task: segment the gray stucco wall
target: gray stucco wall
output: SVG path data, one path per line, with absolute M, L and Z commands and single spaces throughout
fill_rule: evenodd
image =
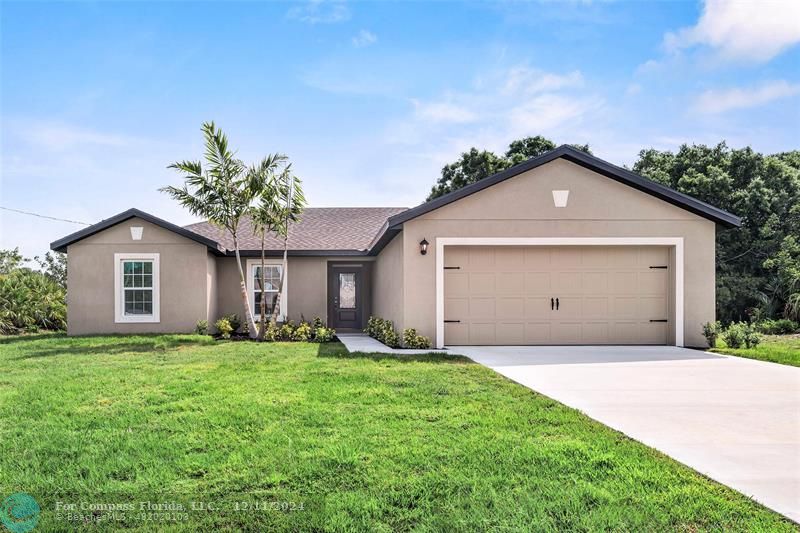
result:
M 208 317 L 208 278 L 207 247 L 137 218 L 133 218 L 69 246 L 67 251 L 68 271 L 68 334 L 73 335 L 111 333 L 192 332 L 197 320 Z M 160 253 L 160 323 L 115 323 L 114 253 Z M 144 227 L 141 241 L 132 241 L 130 226 Z
M 372 314 L 382 318 L 392 320 L 397 330 L 402 331 L 405 322 L 403 260 L 403 232 L 394 238 L 381 252 L 377 257 L 372 270 L 373 285 L 372 289 Z

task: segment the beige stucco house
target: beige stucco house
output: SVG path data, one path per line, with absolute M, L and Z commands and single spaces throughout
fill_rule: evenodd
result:
M 361 330 L 370 314 L 393 320 L 398 331 L 411 326 L 432 339 L 435 345 L 638 344 L 705 345 L 701 324 L 715 319 L 715 231 L 741 224 L 738 217 L 565 145 L 551 152 L 415 208 L 309 208 L 290 230 L 288 267 L 281 314 L 290 320 L 319 316 L 338 331 Z M 224 313 L 244 314 L 231 238 L 208 222 L 179 227 L 134 208 L 52 243 L 51 248 L 68 254 L 68 328 L 70 334 L 170 332 L 190 332 L 200 318 L 212 322 Z M 268 265 L 261 275 L 259 241 L 245 222 L 242 240 L 242 259 L 252 306 L 260 301 L 255 281 L 265 278 L 270 305 L 276 294 L 281 265 L 281 242 L 269 240 Z

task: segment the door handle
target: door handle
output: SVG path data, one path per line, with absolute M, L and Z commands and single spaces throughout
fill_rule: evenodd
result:
M 560 299 L 556 298 L 556 310 L 560 309 L 559 308 L 559 300 Z
M 551 310 L 555 309 L 554 308 L 554 300 L 555 299 L 551 298 Z

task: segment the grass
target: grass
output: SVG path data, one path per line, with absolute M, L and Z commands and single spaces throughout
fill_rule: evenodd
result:
M 460 357 L 348 354 L 340 344 L 257 344 L 246 342 L 218 342 L 200 336 L 136 336 L 71 338 L 42 335 L 0 340 L 0 497 L 22 490 L 36 497 L 42 509 L 39 531 L 63 530 L 81 525 L 91 530 L 166 530 L 471 531 L 591 530 L 680 531 L 723 530 L 794 531 L 792 523 L 735 492 L 572 410 Z M 138 512 L 140 501 L 185 505 L 186 510 L 158 515 Z M 112 513 L 87 509 L 90 504 L 133 504 L 136 510 Z M 67 504 L 76 504 L 77 522 L 67 522 Z M 191 501 L 213 506 L 213 510 L 191 510 Z
M 744 348 L 736 349 L 727 347 L 722 340 L 718 340 L 718 346 L 710 351 L 725 354 L 770 362 L 793 366 L 800 367 L 800 334 L 794 335 L 777 335 L 765 336 L 761 344 L 754 348 Z

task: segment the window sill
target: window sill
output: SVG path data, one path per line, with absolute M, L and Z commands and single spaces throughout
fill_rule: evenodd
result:
M 123 316 L 116 319 L 114 323 L 159 323 L 160 321 L 158 318 L 152 315 L 145 315 L 141 316 Z

